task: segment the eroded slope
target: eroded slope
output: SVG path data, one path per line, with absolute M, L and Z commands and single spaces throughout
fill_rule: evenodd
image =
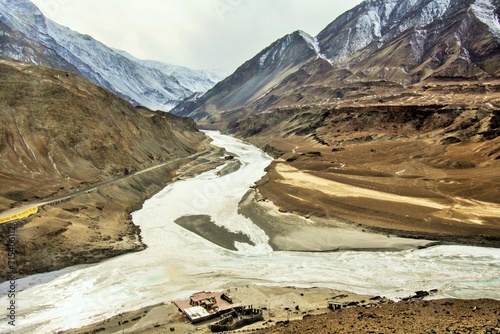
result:
M 177 168 L 195 158 L 195 154 L 211 150 L 203 133 L 198 131 L 193 120 L 137 108 L 109 92 L 74 74 L 48 68 L 2 60 L 0 64 L 0 196 L 0 210 L 5 211 L 25 204 L 68 194 L 110 180 L 116 181 L 52 206 L 41 207 L 39 213 L 22 222 L 13 223 L 16 228 L 16 252 L 17 270 L 20 275 L 57 269 L 73 264 L 93 262 L 128 251 L 144 249 L 138 228 L 130 222 L 130 212 L 139 208 L 146 197 L 161 189 L 174 175 Z M 1 264 L 6 268 L 8 224 L 0 225 L 4 246 L 0 252 Z M 150 172 L 134 175 L 134 173 L 161 164 L 165 165 Z

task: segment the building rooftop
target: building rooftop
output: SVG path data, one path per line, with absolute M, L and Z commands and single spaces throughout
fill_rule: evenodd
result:
M 236 305 L 232 302 L 232 298 L 228 296 L 223 292 L 207 292 L 203 291 L 194 294 L 186 299 L 172 301 L 177 306 L 179 310 L 185 314 L 191 322 L 199 322 L 216 316 L 225 311 L 234 307 Z
M 182 310 L 191 321 L 199 321 L 210 318 L 213 315 L 210 313 L 204 308 L 200 306 L 196 306 L 189 308 Z

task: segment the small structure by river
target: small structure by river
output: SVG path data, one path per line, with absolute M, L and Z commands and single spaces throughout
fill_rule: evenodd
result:
M 229 312 L 221 316 L 220 320 L 210 326 L 211 332 L 221 332 L 232 331 L 254 323 L 263 320 L 263 314 L 262 310 L 255 309 L 251 306 L 238 306 L 240 307 L 235 307 Z
M 232 298 L 223 292 L 207 292 L 204 291 L 193 294 L 189 299 L 172 301 L 178 308 L 192 323 L 196 323 L 216 317 L 230 310 L 234 307 Z
M 213 332 L 218 332 L 231 331 L 259 321 L 263 320 L 263 315 L 262 310 L 255 309 L 251 306 L 242 306 L 238 303 L 234 303 L 232 297 L 223 292 L 207 292 L 203 291 L 194 294 L 187 299 L 173 301 L 180 311 L 193 323 L 197 323 L 218 317 L 221 318 L 215 323 L 209 326 Z

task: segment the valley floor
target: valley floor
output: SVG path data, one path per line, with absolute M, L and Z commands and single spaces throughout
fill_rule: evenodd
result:
M 402 239 L 389 234 L 424 236 L 441 241 L 497 246 L 498 238 L 489 243 L 482 233 L 493 231 L 492 237 L 498 236 L 499 227 L 496 221 L 499 206 L 486 198 L 474 199 L 451 205 L 450 198 L 462 198 L 458 190 L 434 192 L 432 187 L 448 177 L 443 174 L 432 181 L 428 170 L 410 170 L 411 163 L 404 172 L 401 165 L 385 165 L 387 170 L 383 171 L 359 162 L 359 152 L 353 152 L 350 160 L 345 150 L 343 155 L 312 142 L 302 147 L 299 141 L 293 143 L 292 149 L 269 167 L 268 174 L 240 201 L 239 212 L 249 218 L 269 235 L 273 250 L 330 251 L 339 249 L 394 250 L 422 247 L 432 244 L 430 240 Z M 473 300 L 444 299 L 394 303 L 382 297 L 356 295 L 352 293 L 322 288 L 301 288 L 246 285 L 236 286 L 228 284 L 224 289 L 243 304 L 251 304 L 255 307 L 264 309 L 264 321 L 246 328 L 241 332 L 282 333 L 348 333 L 352 332 L 417 333 L 447 332 L 466 333 L 500 333 L 499 313 L 500 301 L 491 299 Z M 168 299 L 164 304 L 150 306 L 133 312 L 123 313 L 95 324 L 72 330 L 64 333 L 209 333 L 208 323 L 191 325 Z M 234 235 L 213 233 L 208 229 L 198 230 L 199 225 L 208 225 L 203 216 L 196 216 L 202 223 L 188 226 L 192 231 L 217 244 L 232 243 Z M 328 300 L 344 302 L 359 302 L 358 306 L 333 312 L 326 308 Z M 343 235 L 336 244 L 331 239 L 323 240 L 321 229 L 328 228 L 331 236 L 333 224 Z M 435 217 L 437 223 L 421 226 L 408 224 L 418 222 L 421 217 Z M 360 145 L 352 150 L 384 151 L 390 147 L 373 147 Z M 475 233 L 472 242 L 465 241 L 466 233 Z M 291 142 L 282 142 L 275 145 L 281 150 Z M 463 224 L 458 219 L 458 213 L 466 218 Z M 495 193 L 485 188 L 484 196 Z M 423 183 L 430 187 L 410 186 Z M 239 167 L 229 164 L 229 171 Z M 370 229 L 385 233 L 370 233 Z M 448 213 L 443 219 L 439 213 Z M 303 217 L 298 217 L 293 213 L 301 213 Z M 471 221 L 480 218 L 482 223 Z M 471 229 L 461 230 L 470 225 Z

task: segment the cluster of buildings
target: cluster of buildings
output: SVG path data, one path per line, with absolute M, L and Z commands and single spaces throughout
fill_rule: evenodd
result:
M 213 332 L 223 332 L 232 331 L 254 323 L 263 320 L 263 313 L 261 309 L 256 309 L 251 305 L 242 306 L 240 302 L 234 301 L 232 297 L 224 292 L 209 292 L 204 291 L 193 294 L 187 299 L 172 301 L 177 307 L 193 324 L 203 322 L 212 319 L 219 318 L 209 326 Z M 353 306 L 360 303 L 354 302 L 350 303 L 333 301 L 328 301 L 328 308 L 333 311 L 342 309 L 349 306 Z
M 172 301 L 177 307 L 192 323 L 196 323 L 219 317 L 218 321 L 210 326 L 213 332 L 219 332 L 233 330 L 258 321 L 263 320 L 263 315 L 261 310 L 254 309 L 252 306 L 243 306 L 239 303 L 235 303 L 232 297 L 223 292 L 207 292 L 203 291 L 194 294 L 187 299 Z

